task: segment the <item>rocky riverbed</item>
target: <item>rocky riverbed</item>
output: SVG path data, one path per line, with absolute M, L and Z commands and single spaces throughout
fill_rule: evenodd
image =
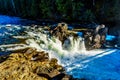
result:
M 30 80 L 28 79 L 37 80 L 78 80 L 76 77 L 76 79 L 69 75 L 67 75 L 65 70 L 62 66 L 58 64 L 58 60 L 57 59 L 53 57 L 48 57 L 52 54 L 48 51 L 47 53 L 45 48 L 52 49 L 56 51 L 53 46 L 53 49 L 52 47 L 55 42 L 50 40 L 47 35 L 48 35 L 51 33 L 48 34 L 49 28 L 44 26 L 44 28 L 41 26 L 36 25 L 32 26 L 26 26 L 8 25 L 2 25 L 2 27 L 0 28 L 2 32 L 1 33 L 1 43 L 0 47 L 1 51 L 0 62 L 0 71 L 1 71 L 0 75 L 0 79 L 3 80 L 14 80 L 12 79 L 19 80 Z M 58 32 L 61 34 L 56 36 L 62 36 L 58 38 L 60 38 L 67 37 L 65 38 L 69 37 L 67 36 L 60 35 L 64 33 Z M 69 33 L 66 28 L 66 30 L 64 34 Z M 48 42 L 44 41 L 48 39 L 49 39 Z M 42 47 L 43 43 L 46 46 Z M 54 34 L 56 33 L 52 33 L 52 35 Z M 73 34 L 75 34 L 74 32 Z M 47 45 L 48 44 L 50 45 Z M 7 53 L 4 53 L 5 52 Z
M 72 78 L 72 76 L 66 74 L 64 68 L 60 65 L 57 63 L 57 59 L 53 58 L 50 59 L 49 56 L 49 54 L 44 52 L 44 51 L 39 52 L 34 48 L 27 48 L 25 49 L 20 50 L 15 52 L 17 53 L 13 53 L 9 55 L 4 56 L 6 55 L 0 57 L 0 80 L 79 80 L 77 79 Z
M 94 78 L 94 80 L 98 79 L 102 80 L 103 79 L 119 79 L 119 73 L 116 73 L 116 68 L 117 70 L 119 65 L 119 64 L 115 62 L 120 60 L 115 56 L 119 56 L 119 50 L 113 49 L 97 49 L 97 51 L 94 47 L 93 50 L 88 51 L 86 50 L 86 46 L 84 43 L 85 41 L 82 35 L 82 33 L 75 31 L 84 31 L 89 32 L 89 30 L 85 29 L 80 29 L 74 30 L 76 29 L 69 30 L 68 31 L 69 27 L 66 23 L 60 23 L 53 27 L 49 26 L 32 25 L 32 26 L 12 25 L 1 25 L 0 28 L 0 36 L 1 34 L 0 41 L 0 56 L 1 54 L 0 61 L 0 67 L 1 69 L 0 78 L 4 80 L 20 79 L 29 80 L 29 78 L 33 79 L 38 80 L 38 79 L 42 80 L 46 79 L 51 80 L 49 79 L 66 80 L 75 80 L 70 76 L 66 74 L 71 74 L 74 78 L 93 80 L 91 79 Z M 112 69 L 116 74 L 115 75 L 114 73 L 112 77 L 110 72 Z M 106 60 L 109 65 L 108 67 L 105 67 L 101 64 L 107 65 Z M 112 57 L 110 63 L 108 57 Z M 115 38 L 114 35 L 113 38 Z M 115 65 L 112 64 L 116 63 L 115 64 Z M 98 75 L 102 74 L 101 75 L 101 76 Z M 111 70 L 109 71 L 106 70 Z M 110 77 L 105 77 L 108 76 Z

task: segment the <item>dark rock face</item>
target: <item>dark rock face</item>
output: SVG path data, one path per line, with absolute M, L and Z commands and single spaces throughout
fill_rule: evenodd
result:
M 114 27 L 111 27 L 109 30 L 109 34 L 112 35 L 116 36 L 116 40 L 114 41 L 115 43 L 115 45 L 116 43 L 119 48 L 120 46 L 120 23 L 116 23 L 118 24 L 114 25 Z
M 4 62 L 8 57 L 9 56 L 4 55 L 2 56 L 0 56 L 0 63 Z
M 106 41 L 106 35 L 108 31 L 108 29 L 109 28 L 105 27 L 105 25 L 101 24 L 102 25 L 98 25 L 94 30 L 93 28 L 89 29 L 88 30 L 84 32 L 85 44 L 87 50 L 100 48 L 103 47 Z M 78 35 L 74 33 L 71 32 L 71 33 L 68 32 L 68 28 L 67 24 L 62 22 L 63 23 L 59 23 L 55 26 L 57 27 L 55 27 L 50 31 L 52 36 L 55 36 L 57 38 L 64 44 L 65 40 L 67 40 L 67 39 L 71 34 L 74 38 L 74 39 L 78 38 Z
M 84 35 L 86 48 L 89 50 L 90 49 L 94 49 L 103 47 L 106 41 L 106 37 L 108 30 L 109 29 L 104 26 L 106 25 L 101 24 L 103 25 L 98 25 L 95 30 L 92 30 L 86 31 Z
M 102 24 L 102 25 L 97 26 L 96 30 L 95 31 L 95 38 L 98 34 L 100 36 L 98 37 L 100 41 L 99 43 L 100 43 L 102 47 L 106 41 L 106 37 L 108 30 L 108 28 L 104 27 L 106 26 Z M 95 41 L 96 42 L 99 40 Z M 96 37 L 95 39 L 97 39 Z
M 87 30 L 89 31 L 84 32 L 85 44 L 87 50 L 91 49 L 91 48 L 93 41 L 93 32 L 95 31 L 91 30 Z

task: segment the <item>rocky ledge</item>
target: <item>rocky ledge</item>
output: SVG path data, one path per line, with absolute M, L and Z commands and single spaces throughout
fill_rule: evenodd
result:
M 25 48 L 27 49 L 20 50 L 13 53 L 9 55 L 3 56 L 0 57 L 0 80 L 79 80 L 77 79 L 73 79 L 72 76 L 66 74 L 64 68 L 60 65 L 57 63 L 57 59 L 53 58 L 50 59 L 48 53 L 46 53 L 43 51 L 39 52 L 41 51 L 36 51 L 36 49 L 34 48 Z

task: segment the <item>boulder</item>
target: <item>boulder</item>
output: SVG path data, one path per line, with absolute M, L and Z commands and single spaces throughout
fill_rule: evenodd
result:
M 94 49 L 104 47 L 104 45 L 106 42 L 106 37 L 108 30 L 109 29 L 104 26 L 106 25 L 100 24 L 102 25 L 98 25 L 95 30 L 89 30 L 84 33 L 85 43 L 86 48 L 89 50 L 90 49 Z
M 56 27 L 55 27 L 50 31 L 52 36 L 53 36 L 57 37 L 60 41 L 64 42 L 67 38 L 68 34 L 68 25 L 66 23 L 62 22 L 63 23 L 58 23 Z
M 106 42 L 106 37 L 108 30 L 107 26 L 106 28 L 104 24 L 100 24 L 102 25 L 98 25 L 95 30 L 94 36 L 93 39 L 94 37 L 93 41 L 94 39 L 93 43 L 94 42 L 93 46 L 96 46 L 96 48 L 98 48 L 103 47 Z M 99 41 L 98 42 L 98 40 L 99 40 Z M 96 45 L 97 43 L 97 46 Z
M 91 47 L 93 43 L 93 35 L 94 31 L 92 30 L 88 30 L 84 32 L 84 36 L 85 44 L 86 49 L 89 50 L 93 48 Z
M 100 42 L 101 36 L 98 34 L 96 34 L 93 40 L 93 43 L 92 48 L 96 48 L 94 49 L 100 48 L 102 44 Z

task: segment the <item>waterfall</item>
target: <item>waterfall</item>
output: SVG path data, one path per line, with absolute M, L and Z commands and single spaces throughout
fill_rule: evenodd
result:
M 64 61 L 64 59 L 72 58 L 70 57 L 72 56 L 83 53 L 86 51 L 84 43 L 84 39 L 83 38 L 79 36 L 80 37 L 74 38 L 73 36 L 69 36 L 64 42 L 62 45 L 62 42 L 60 40 L 55 37 L 49 36 L 49 33 L 46 33 L 46 31 L 43 31 L 41 27 L 41 30 L 39 27 L 38 31 L 34 30 L 31 31 L 31 30 L 26 31 L 27 35 L 31 37 L 33 39 L 30 39 L 26 40 L 27 44 L 32 47 L 35 47 L 36 49 L 44 51 L 49 53 L 51 59 L 52 58 L 54 57 L 58 59 L 59 63 L 63 63 L 60 61 Z M 41 32 L 42 31 L 44 32 Z
M 19 35 L 21 34 L 16 35 L 15 29 L 21 30 L 23 28 L 16 25 L 16 26 L 14 25 L 13 27 L 12 24 L 9 28 L 10 31 L 11 29 L 11 32 L 8 32 L 10 33 L 6 35 L 12 35 L 14 39 L 15 38 L 18 39 L 22 38 L 20 39 L 25 39 L 25 44 L 24 42 L 21 47 L 21 44 L 16 44 L 18 45 L 13 44 L 9 44 L 3 45 L 0 46 L 1 50 L 7 51 L 9 50 L 13 51 L 12 50 L 22 49 L 26 47 L 33 47 L 37 49 L 39 51 L 44 51 L 48 53 L 49 53 L 49 57 L 52 58 L 56 58 L 58 59 L 58 63 L 64 66 L 65 65 L 71 64 L 69 63 L 72 62 L 76 59 L 76 56 L 80 54 L 80 55 L 84 53 L 86 51 L 84 43 L 84 39 L 83 38 L 79 36 L 76 38 L 72 37 L 74 36 L 69 36 L 64 42 L 63 44 L 60 40 L 53 36 L 50 36 L 48 31 L 43 30 L 43 28 L 38 28 L 36 29 L 35 27 L 27 26 L 22 27 L 24 28 L 24 33 L 23 31 L 24 35 Z M 7 30 L 7 27 L 3 27 L 6 28 Z
M 24 31 L 25 35 L 19 35 L 21 34 L 16 35 L 15 29 L 21 30 L 23 28 L 21 27 L 20 29 L 20 27 L 16 25 L 17 26 L 13 25 L 15 26 L 10 25 L 9 30 L 12 30 L 6 35 L 10 35 L 8 36 L 12 35 L 14 39 L 15 38 L 18 39 L 22 38 L 20 39 L 25 39 L 25 44 L 24 42 L 22 47 L 21 44 L 16 44 L 18 45 L 16 46 L 15 44 L 11 44 L 3 45 L 4 46 L 6 46 L 2 48 L 2 45 L 1 46 L 2 50 L 16 50 L 21 48 L 21 50 L 24 46 L 24 48 L 27 47 L 33 47 L 37 49 L 39 51 L 44 51 L 49 53 L 50 57 L 51 58 L 55 57 L 56 58 L 60 61 L 58 62 L 64 61 L 64 59 L 73 57 L 74 56 L 78 54 L 84 53 L 86 51 L 84 43 L 84 39 L 83 38 L 79 36 L 76 38 L 72 37 L 74 36 L 69 36 L 64 42 L 63 44 L 60 40 L 53 36 L 50 36 L 48 31 L 43 30 L 43 28 L 37 28 L 37 29 L 34 27 L 28 26 L 24 27 Z M 9 28 L 5 27 L 4 27 L 6 31 Z M 7 42 L 10 43 L 12 42 Z M 21 47 L 16 47 L 19 46 Z M 10 41 L 12 41 L 11 39 Z M 12 46 L 9 46 L 10 45 Z
M 80 37 L 79 37 L 76 39 L 75 40 L 73 36 L 71 36 L 64 42 L 63 47 L 63 48 L 69 51 L 75 52 L 79 52 L 78 53 L 82 51 L 85 51 L 86 49 L 85 50 L 84 39 Z
M 105 79 L 109 79 L 105 77 L 108 76 L 110 76 L 112 80 L 113 79 L 119 79 L 119 75 L 118 73 L 116 78 L 113 77 L 116 76 L 116 74 L 111 73 L 111 70 L 115 72 L 113 73 L 116 73 L 116 64 L 113 64 L 117 62 L 119 65 L 119 56 L 118 58 L 120 52 L 113 52 L 117 50 L 115 49 L 116 50 L 107 49 L 109 50 L 99 49 L 95 50 L 87 51 L 86 50 L 84 42 L 84 38 L 80 37 L 81 36 L 76 37 L 72 36 L 67 37 L 63 44 L 58 38 L 50 36 L 48 31 L 45 31 L 44 28 L 40 28 L 40 27 L 37 28 L 29 26 L 10 25 L 0 25 L 0 44 L 1 42 L 0 49 L 1 52 L 0 55 L 4 52 L 21 49 L 28 47 L 32 47 L 36 48 L 39 51 L 44 51 L 47 53 L 49 53 L 49 57 L 52 58 L 57 58 L 59 64 L 60 64 L 64 67 L 65 67 L 67 73 L 71 75 L 76 78 L 86 78 L 91 80 L 91 79 L 95 78 L 95 80 L 99 80 L 97 79 L 101 76 L 100 80 Z M 25 42 L 23 43 L 17 43 L 17 41 L 16 39 L 20 39 L 24 40 L 25 38 Z M 109 63 L 111 65 L 105 66 L 103 66 Z M 1 40 L 5 38 L 8 40 L 3 40 Z M 4 44 L 6 41 L 8 43 Z M 22 30 L 23 32 L 20 31 Z M 113 60 L 109 60 L 110 59 L 111 59 Z M 112 38 L 114 38 L 113 36 Z M 112 61 L 112 63 L 110 62 Z M 105 74 L 106 76 L 104 76 Z M 108 38 L 109 40 L 109 37 Z M 15 41 L 14 39 L 15 38 Z M 13 43 L 14 42 L 16 43 Z M 113 58 L 110 58 L 111 57 Z M 114 76 L 111 76 L 112 75 Z

